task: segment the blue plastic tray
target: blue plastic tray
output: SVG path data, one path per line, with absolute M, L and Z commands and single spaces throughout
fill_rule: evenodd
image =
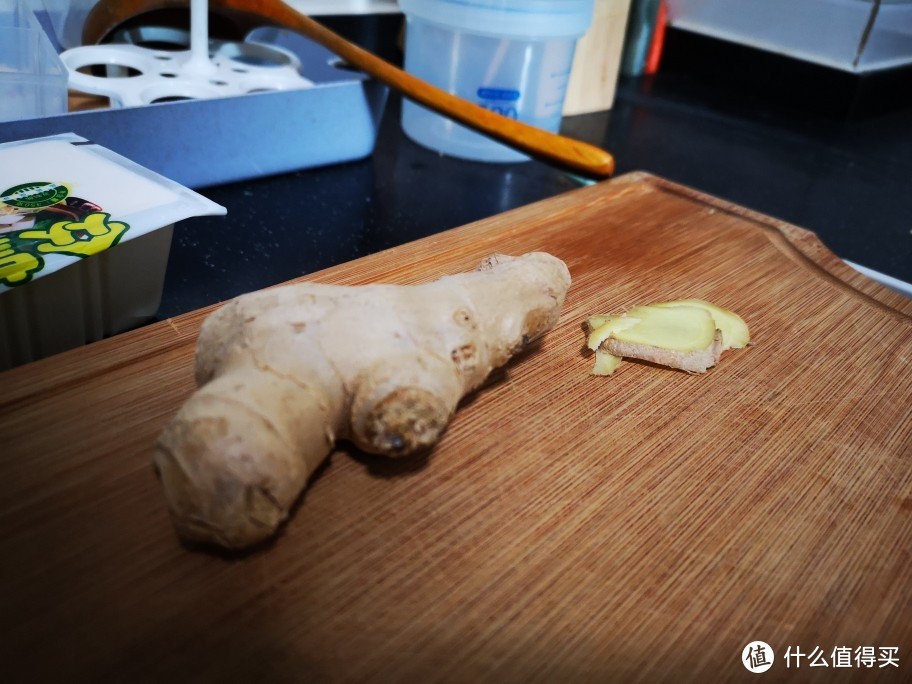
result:
M 146 167 L 191 188 L 196 188 L 360 159 L 372 154 L 388 88 L 363 74 L 341 67 L 339 57 L 296 33 L 275 29 L 257 29 L 249 38 L 278 45 L 294 52 L 301 61 L 303 75 L 315 83 L 313 87 L 292 91 L 268 92 L 216 99 L 178 101 L 131 108 L 96 110 L 22 120 L 0 124 L 0 142 L 40 137 L 70 131 L 98 143 Z

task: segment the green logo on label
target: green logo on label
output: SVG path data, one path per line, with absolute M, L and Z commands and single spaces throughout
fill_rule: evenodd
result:
M 29 209 L 39 208 L 53 205 L 65 199 L 69 192 L 67 188 L 61 184 L 49 182 L 31 182 L 12 187 L 4 191 L 0 197 L 0 201 L 14 207 Z

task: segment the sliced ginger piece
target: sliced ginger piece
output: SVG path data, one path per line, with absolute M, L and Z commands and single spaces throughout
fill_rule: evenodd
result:
M 612 354 L 599 348 L 595 349 L 595 364 L 592 372 L 594 375 L 607 376 L 611 375 L 623 362 L 623 358 Z
M 587 326 L 589 331 L 592 332 L 606 323 L 612 318 L 619 318 L 606 315 L 595 315 L 587 318 Z
M 599 316 L 591 317 L 587 322 L 590 332 L 587 341 L 588 347 L 593 350 L 597 350 L 601 343 L 612 335 L 625 329 L 638 325 L 639 319 L 625 315 L 619 316 Z
M 635 358 L 694 373 L 702 373 L 717 363 L 724 349 L 744 346 L 750 341 L 747 326 L 737 314 L 702 300 L 680 300 L 638 307 L 618 316 L 602 315 L 590 317 L 587 322 L 590 330 L 586 344 L 597 353 L 593 375 L 611 375 L 625 358 Z
M 638 320 L 636 325 L 624 328 L 612 334 L 613 338 L 630 343 L 652 346 L 685 353 L 707 349 L 713 343 L 716 327 L 713 317 L 704 309 L 696 307 L 666 307 L 643 306 L 635 308 L 628 312 L 627 317 Z
M 744 320 L 734 312 L 704 300 L 696 299 L 686 299 L 659 303 L 651 305 L 658 307 L 671 307 L 692 306 L 702 308 L 709 312 L 715 322 L 716 328 L 722 332 L 722 351 L 732 348 L 742 348 L 748 345 L 750 341 L 749 329 Z
M 601 348 L 602 343 L 615 333 L 638 324 L 638 319 L 626 316 L 592 316 L 587 321 L 587 325 L 590 331 L 587 341 L 588 347 L 595 351 L 595 364 L 592 374 L 605 376 L 610 375 L 619 367 L 623 359 Z
M 645 306 L 632 309 L 627 315 L 638 320 L 638 324 L 618 331 L 606 339 L 602 344 L 605 351 L 618 357 L 635 358 L 686 371 L 700 373 L 717 363 L 721 350 L 721 335 L 717 336 L 714 319 L 705 309 L 697 307 L 657 307 Z
M 714 336 L 706 347 L 701 349 L 691 349 L 686 351 L 669 349 L 665 347 L 621 339 L 610 338 L 602 344 L 607 353 L 623 358 L 634 358 L 693 373 L 702 373 L 717 363 L 721 355 L 722 337 L 718 331 L 713 331 Z

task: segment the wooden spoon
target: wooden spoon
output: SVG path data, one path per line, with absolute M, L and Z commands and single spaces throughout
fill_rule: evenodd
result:
M 402 70 L 343 38 L 279 0 L 210 0 L 210 9 L 231 16 L 240 22 L 252 25 L 276 25 L 297 31 L 336 54 L 351 65 L 422 105 L 517 150 L 551 165 L 587 178 L 602 179 L 612 175 L 615 164 L 611 154 L 595 146 L 563 136 L 502 116 L 430 84 Z M 188 0 L 101 0 L 88 15 L 83 34 L 84 44 L 96 44 L 126 21 L 152 11 L 185 8 Z

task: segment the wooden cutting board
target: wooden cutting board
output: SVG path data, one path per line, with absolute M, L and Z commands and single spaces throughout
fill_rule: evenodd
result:
M 195 334 L 206 311 L 195 312 L 0 375 L 0 554 L 0 660 L 5 681 L 473 682 L 478 681 L 754 681 L 740 659 L 747 642 L 763 640 L 776 652 L 765 681 L 910 680 L 912 656 L 912 304 L 844 266 L 810 233 L 649 176 L 634 173 L 315 274 L 310 280 L 337 283 L 414 283 L 471 268 L 490 252 L 548 251 L 566 260 L 574 279 L 560 323 L 539 348 L 515 360 L 463 405 L 438 447 L 428 457 L 391 461 L 340 449 L 318 473 L 277 542 L 249 555 L 227 556 L 183 548 L 172 530 L 149 456 L 158 432 L 191 391 Z M 753 347 L 725 353 L 720 365 L 699 377 L 630 361 L 612 378 L 593 377 L 581 327 L 586 316 L 658 300 L 703 297 L 739 312 L 751 326 Z M 878 659 L 872 667 L 832 668 L 833 648 L 898 647 L 898 669 Z M 786 669 L 785 651 L 797 647 L 806 655 L 819 646 L 831 667 Z

